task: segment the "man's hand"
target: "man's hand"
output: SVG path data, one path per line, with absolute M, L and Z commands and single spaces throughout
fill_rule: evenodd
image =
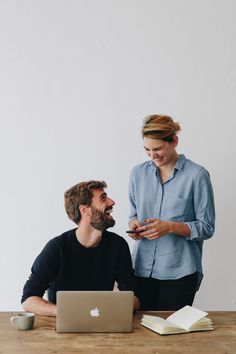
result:
M 33 312 L 33 313 L 41 315 L 54 316 L 56 316 L 56 305 L 48 302 L 40 297 L 36 296 L 32 296 L 28 298 L 22 303 L 22 305 L 25 311 Z
M 140 307 L 140 302 L 137 296 L 134 296 L 133 308 L 133 312 L 138 311 Z

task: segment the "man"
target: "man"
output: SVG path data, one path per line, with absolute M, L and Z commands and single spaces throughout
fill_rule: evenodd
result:
M 36 259 L 32 267 L 30 276 L 24 287 L 21 301 L 24 310 L 43 315 L 56 316 L 56 292 L 59 290 L 113 290 L 115 281 L 117 282 L 119 290 L 133 290 L 133 274 L 132 263 L 129 248 L 127 242 L 121 237 L 114 233 L 106 231 L 109 227 L 114 226 L 115 221 L 111 215 L 115 202 L 109 198 L 104 190 L 107 186 L 104 181 L 93 181 L 84 182 L 77 184 L 64 193 L 65 203 L 65 208 L 69 218 L 77 224 L 77 228 L 66 232 L 50 240 Z M 139 305 L 138 297 L 134 297 L 134 309 L 138 309 Z M 48 295 L 48 300 L 42 298 L 47 289 Z

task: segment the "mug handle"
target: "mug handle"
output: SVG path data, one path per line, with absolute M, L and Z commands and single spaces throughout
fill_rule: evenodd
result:
M 12 324 L 16 326 L 17 324 L 17 317 L 16 316 L 12 316 L 10 320 Z

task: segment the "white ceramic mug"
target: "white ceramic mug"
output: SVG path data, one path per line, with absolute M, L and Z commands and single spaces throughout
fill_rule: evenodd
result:
M 28 330 L 33 328 L 34 326 L 35 313 L 25 312 L 21 312 L 23 313 L 18 313 L 14 316 L 12 316 L 10 320 L 13 325 L 22 330 Z

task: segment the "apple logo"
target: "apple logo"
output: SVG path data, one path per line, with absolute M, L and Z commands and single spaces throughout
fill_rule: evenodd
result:
M 98 317 L 99 315 L 99 310 L 97 307 L 93 309 L 91 309 L 90 314 L 92 317 Z

